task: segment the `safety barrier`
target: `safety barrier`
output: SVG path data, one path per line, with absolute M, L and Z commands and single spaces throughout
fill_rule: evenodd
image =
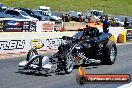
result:
M 119 36 L 124 29 L 123 27 L 109 27 L 109 34 L 110 32 L 113 36 L 114 34 L 114 36 L 116 40 L 114 41 L 118 42 L 118 40 Z M 103 31 L 102 27 L 98 27 L 99 31 L 102 32 Z
M 79 29 L 85 28 L 86 27 L 86 23 L 83 23 L 71 21 L 69 22 L 65 22 L 64 25 L 65 31 L 77 31 Z
M 73 36 L 76 32 L 77 34 L 77 31 L 71 32 L 71 31 L 69 32 L 9 32 L 11 33 L 7 32 L 1 32 L 0 37 L 0 54 L 12 53 L 29 52 L 27 51 L 31 49 L 31 41 L 35 39 L 39 39 L 44 43 L 44 47 L 41 49 L 39 50 L 44 50 L 48 51 L 52 50 L 57 49 L 60 44 L 64 42 L 61 38 L 63 36 Z M 114 34 L 113 35 L 112 39 L 113 38 L 115 37 L 115 43 L 119 38 L 119 42 L 124 42 L 126 37 L 126 33 L 122 31 L 124 31 L 124 30 L 121 26 L 120 28 L 118 27 L 110 27 L 110 33 Z M 100 29 L 99 27 L 100 32 L 102 31 L 101 27 Z M 122 38 L 121 36 L 122 34 Z
M 132 29 L 126 29 L 122 30 L 123 31 L 119 34 L 118 41 L 119 43 L 123 43 L 130 42 L 132 41 Z
M 125 30 L 121 30 L 123 31 L 119 34 L 118 41 L 120 43 L 126 43 L 126 40 L 127 30 L 123 29 Z
M 77 32 L 12 32 L 8 33 L 6 32 L 2 32 L 0 35 L 0 54 L 14 53 L 27 52 L 31 49 L 31 41 L 35 39 L 40 39 L 43 44 L 44 42 L 44 47 L 39 50 L 45 50 L 47 51 L 57 49 L 60 44 L 64 42 L 61 38 L 63 36 L 72 36 Z

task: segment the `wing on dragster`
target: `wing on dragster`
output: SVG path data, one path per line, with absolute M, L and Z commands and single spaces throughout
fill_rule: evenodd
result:
M 35 69 L 39 69 L 38 70 L 42 68 L 45 69 L 50 70 L 54 67 L 50 64 L 49 63 L 49 58 L 46 56 L 42 57 L 44 56 L 34 55 L 31 59 L 30 61 L 25 60 L 19 63 L 19 67 L 24 67 L 24 69 L 33 69 L 31 68 Z
M 37 65 L 37 67 L 42 67 L 42 57 L 38 55 L 34 55 L 30 61 L 28 61 L 28 62 L 25 66 L 25 68 L 27 68 L 32 64 Z
M 24 67 L 25 68 L 29 67 L 31 64 L 35 64 L 36 63 L 37 64 L 37 62 L 39 62 L 40 61 L 41 64 L 41 60 L 40 60 L 41 57 L 39 55 L 35 55 L 31 58 L 31 60 L 28 61 L 27 60 L 25 60 L 19 63 L 19 67 Z M 38 60 L 39 60 L 39 61 Z

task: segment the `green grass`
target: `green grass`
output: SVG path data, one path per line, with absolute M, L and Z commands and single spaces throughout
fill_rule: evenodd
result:
M 1 3 L 3 3 L 8 6 L 15 7 L 22 7 L 31 8 L 35 9 L 39 7 L 38 6 L 44 5 L 46 6 L 50 6 L 52 10 L 57 11 L 79 11 L 86 12 L 87 9 L 91 9 L 104 10 L 104 12 L 108 14 L 119 15 L 127 15 L 132 16 L 132 0 L 0 0 Z

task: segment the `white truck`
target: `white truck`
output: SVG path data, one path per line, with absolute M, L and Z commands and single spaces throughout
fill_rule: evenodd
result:
M 45 16 L 49 16 L 49 19 L 52 21 L 59 21 L 63 19 L 61 18 L 57 16 L 56 16 L 51 12 L 50 7 L 44 6 L 39 6 L 39 8 L 38 12 L 43 15 Z

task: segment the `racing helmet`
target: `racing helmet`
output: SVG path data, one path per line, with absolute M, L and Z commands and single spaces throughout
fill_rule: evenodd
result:
M 88 31 L 85 31 L 87 36 L 92 37 L 98 37 L 99 33 L 99 30 L 97 28 L 93 27 L 88 27 L 90 28 L 86 30 Z

